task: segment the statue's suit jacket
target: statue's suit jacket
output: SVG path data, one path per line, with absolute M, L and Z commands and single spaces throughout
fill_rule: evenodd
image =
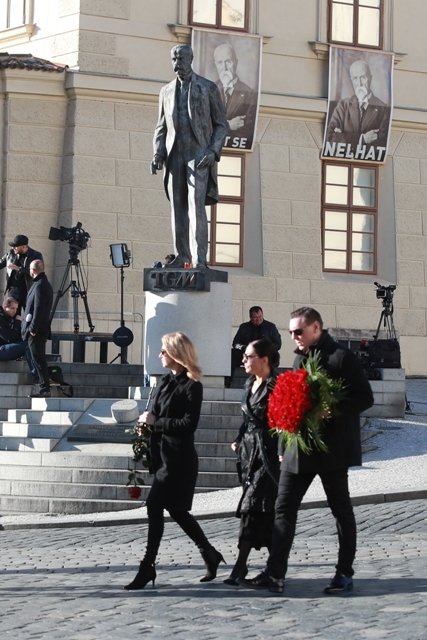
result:
M 227 124 L 225 112 L 221 96 L 215 83 L 192 72 L 188 94 L 188 113 L 195 140 L 195 157 L 198 161 L 203 157 L 204 153 L 209 150 L 214 152 L 216 160 L 219 161 L 227 130 Z M 176 79 L 161 88 L 159 99 L 159 118 L 155 129 L 153 141 L 154 154 L 159 156 L 165 164 L 164 184 L 167 196 L 169 197 L 167 188 L 169 177 L 168 160 L 173 153 L 177 135 L 178 117 L 176 100 L 177 84 L 180 80 Z M 205 204 L 215 204 L 218 200 L 217 173 L 217 162 L 211 168 Z

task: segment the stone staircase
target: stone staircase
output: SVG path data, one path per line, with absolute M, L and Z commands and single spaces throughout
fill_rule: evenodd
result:
M 31 399 L 27 397 L 32 387 L 24 362 L 0 363 L 0 397 L 2 401 L 0 413 L 0 512 L 81 513 L 122 510 L 140 507 L 140 501 L 130 500 L 126 484 L 132 463 L 132 446 L 121 438 L 114 442 L 104 442 L 102 436 L 95 441 L 77 440 L 71 436 L 77 425 L 91 421 L 111 421 L 111 405 L 118 397 L 127 398 L 131 391 L 140 398 L 142 412 L 149 389 L 139 386 L 143 377 L 142 367 L 131 365 L 61 364 L 66 379 L 82 397 L 67 398 L 53 387 L 51 399 Z M 196 446 L 200 457 L 197 491 L 203 492 L 238 486 L 234 454 L 230 447 L 240 425 L 240 390 L 226 390 L 222 388 L 206 389 L 199 426 L 196 435 Z M 142 486 L 142 500 L 147 495 L 151 480 L 147 471 L 143 475 L 146 486 Z M 92 410 L 100 406 L 100 398 L 104 398 L 105 417 Z

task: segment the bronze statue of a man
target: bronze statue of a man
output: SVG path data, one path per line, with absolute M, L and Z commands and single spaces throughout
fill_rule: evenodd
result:
M 161 89 L 159 99 L 159 116 L 153 139 L 154 156 L 151 165 L 151 173 L 155 174 L 164 167 L 164 183 L 167 196 L 171 204 L 171 218 L 176 257 L 167 267 L 183 267 L 185 263 L 192 262 L 193 266 L 202 269 L 206 269 L 208 241 L 208 226 L 205 205 L 218 202 L 217 167 L 227 130 L 226 116 L 220 93 L 216 84 L 192 71 L 193 50 L 189 45 L 177 45 L 171 49 L 172 66 L 177 78 Z

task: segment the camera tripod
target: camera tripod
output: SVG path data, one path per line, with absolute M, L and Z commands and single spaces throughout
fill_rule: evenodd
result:
M 61 283 L 60 287 L 56 295 L 50 314 L 50 321 L 53 319 L 59 300 L 64 296 L 66 292 L 70 290 L 73 303 L 74 332 L 78 334 L 80 329 L 78 311 L 78 303 L 80 297 L 83 301 L 90 332 L 94 331 L 95 327 L 92 322 L 87 297 L 87 292 L 82 285 L 84 280 L 82 270 L 78 256 L 78 251 L 75 251 L 73 247 L 70 247 L 70 256 Z
M 376 332 L 373 339 L 377 341 L 382 324 L 386 333 L 386 338 L 389 339 L 397 340 L 397 336 L 394 324 L 393 317 L 393 304 L 391 300 L 383 299 L 383 309 L 381 313 L 379 321 Z

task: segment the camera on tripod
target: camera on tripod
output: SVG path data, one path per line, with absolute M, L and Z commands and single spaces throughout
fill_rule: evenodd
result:
M 377 287 L 376 294 L 377 299 L 383 300 L 383 305 L 391 303 L 393 298 L 393 294 L 396 288 L 396 285 L 382 285 L 378 282 L 374 282 L 374 285 Z
M 84 250 L 87 248 L 90 237 L 90 234 L 85 231 L 82 227 L 82 223 L 78 222 L 73 228 L 67 228 L 61 225 L 59 228 L 51 227 L 49 233 L 49 239 L 53 240 L 68 241 L 71 247 L 78 251 Z
M 393 295 L 397 285 L 382 285 L 378 282 L 374 282 L 376 289 L 376 297 L 382 301 L 383 308 L 380 317 L 376 332 L 372 340 L 362 340 L 357 355 L 368 376 L 369 379 L 377 380 L 381 378 L 380 368 L 401 368 L 401 359 L 400 348 L 393 320 Z M 381 327 L 385 332 L 386 338 L 379 339 Z

